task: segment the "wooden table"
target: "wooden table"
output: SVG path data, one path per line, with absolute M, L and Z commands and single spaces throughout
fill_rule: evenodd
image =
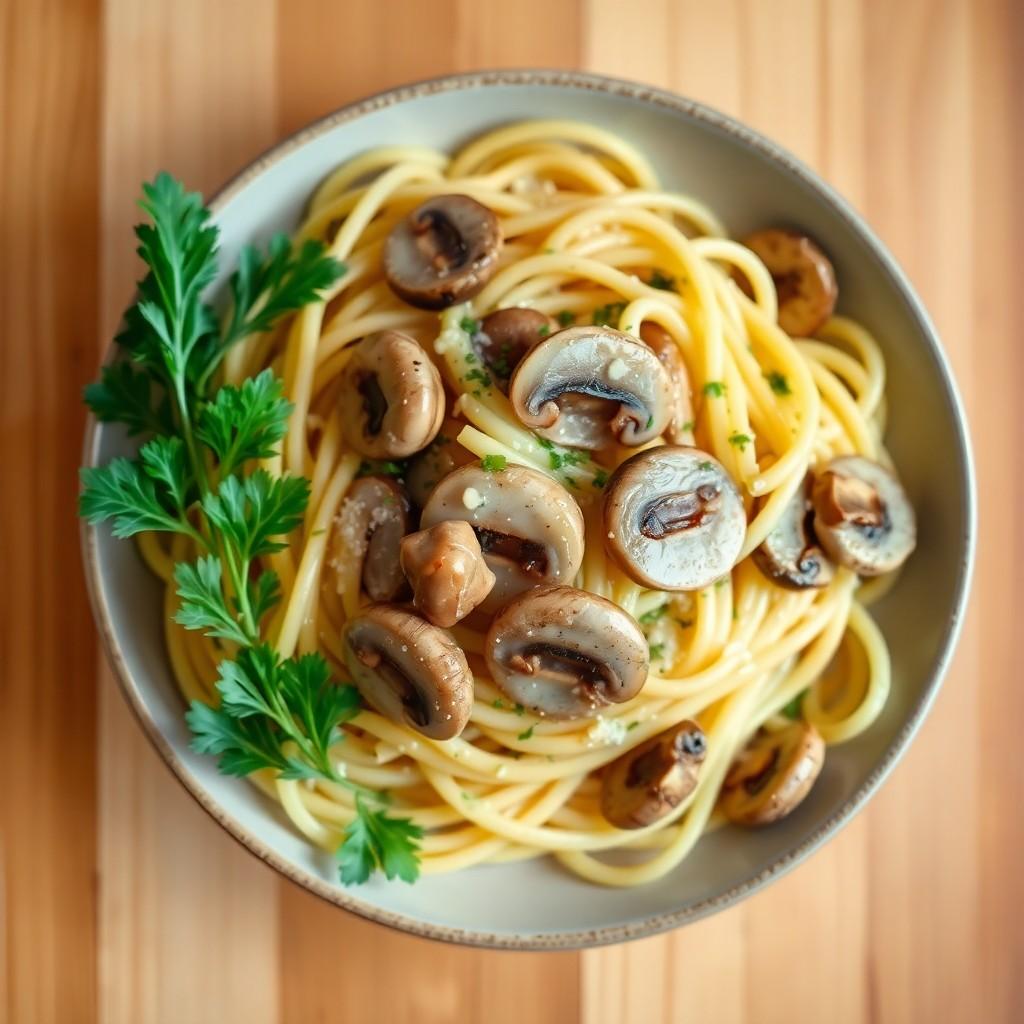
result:
M 1020 417 L 1024 318 L 1021 313 L 1024 8 L 1013 0 L 784 0 L 518 0 L 505 4 L 466 0 L 165 0 L 7 0 L 0 26 L 2 245 L 0 249 L 3 526 L 0 536 L 3 796 L 0 1004 L 11 1022 L 159 1022 L 464 1021 L 611 1024 L 618 1021 L 811 1022 L 1008 1022 L 1024 1020 L 1024 772 L 1021 752 L 1024 688 L 1011 632 L 1022 589 Z M 454 70 L 500 65 L 583 67 L 656 82 L 736 114 L 807 159 L 863 211 L 911 274 L 945 337 L 971 416 L 980 478 L 981 544 L 971 612 L 953 670 L 921 737 L 869 809 L 795 873 L 735 909 L 672 935 L 585 954 L 502 954 L 444 947 L 390 933 L 316 901 L 245 854 L 192 803 L 146 744 L 99 659 L 81 576 L 73 505 L 83 414 L 78 400 L 132 287 L 132 201 L 142 179 L 164 166 L 206 191 L 285 133 L 353 98 L 395 83 Z

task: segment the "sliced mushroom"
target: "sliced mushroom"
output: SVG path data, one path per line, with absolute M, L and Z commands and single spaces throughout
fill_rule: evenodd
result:
M 874 576 L 893 571 L 901 565 L 914 549 L 916 542 L 916 522 L 913 508 L 902 486 L 895 476 L 879 464 L 861 456 L 842 456 L 832 460 L 818 476 L 813 489 L 814 529 L 824 549 L 832 559 L 864 576 Z
M 729 572 L 738 559 L 748 525 L 742 496 L 723 466 L 712 455 L 692 447 L 662 446 L 636 454 L 619 466 L 604 489 L 603 508 L 607 551 L 635 582 L 656 589 L 677 591 L 702 589 Z
M 791 589 L 822 588 L 830 583 L 834 575 L 834 568 L 817 542 L 813 528 L 813 508 L 810 498 L 812 479 L 809 474 L 784 508 L 776 525 L 752 554 L 754 562 L 767 577 L 781 586 Z
M 389 286 L 402 299 L 414 306 L 426 309 L 443 309 L 474 296 L 484 287 L 495 271 L 502 242 L 500 223 L 492 211 L 469 196 L 456 194 L 436 196 L 424 202 L 393 228 L 384 247 L 384 269 Z
M 761 826 L 775 822 L 790 813 L 806 796 L 820 772 L 824 761 L 825 744 L 819 733 L 809 723 L 798 721 L 777 732 L 758 732 L 730 768 L 722 787 L 719 804 L 730 821 L 747 826 Z
M 692 437 L 693 408 L 689 375 L 678 345 L 666 330 L 652 321 L 644 321 L 640 328 L 640 337 L 656 355 L 668 374 L 672 387 L 673 407 L 672 418 L 664 432 L 666 439 L 672 444 L 686 444 Z
M 756 232 L 744 239 L 744 244 L 759 257 L 773 278 L 777 293 L 779 326 L 788 334 L 795 337 L 810 337 L 832 314 L 839 294 L 834 268 L 825 253 L 807 236 L 785 229 L 772 228 Z
M 545 438 L 566 446 L 598 450 L 616 441 L 627 446 L 639 446 L 659 436 L 670 423 L 674 412 L 672 381 L 656 355 L 646 345 L 617 330 L 598 326 L 578 326 L 559 331 L 532 349 L 515 370 L 508 393 L 519 420 Z
M 427 446 L 437 434 L 444 416 L 445 400 L 440 374 L 420 345 L 411 337 L 396 331 L 384 331 L 367 337 L 358 343 L 343 371 L 341 389 L 342 428 L 347 443 L 361 455 L 375 459 L 398 459 L 407 457 Z
M 613 761 L 605 770 L 602 781 L 601 808 L 603 816 L 614 826 L 621 829 L 643 828 L 666 816 L 693 792 L 697 784 L 700 768 L 706 754 L 707 744 L 705 735 L 697 723 L 687 720 L 655 736 Z
M 424 507 L 431 492 L 438 482 L 454 469 L 477 460 L 475 456 L 455 440 L 464 425 L 453 420 L 445 420 L 438 434 L 429 446 L 410 460 L 405 478 L 410 497 L 419 508 Z
M 459 736 L 469 719 L 473 704 L 473 678 L 462 650 L 451 637 L 419 616 L 392 605 L 381 604 L 368 607 L 345 625 L 342 633 L 345 662 L 361 694 L 370 705 L 395 723 L 407 725 L 431 739 L 444 740 Z
M 462 619 L 483 601 L 494 586 L 495 576 L 487 566 L 472 527 L 469 523 L 461 520 L 443 522 L 408 536 L 401 541 L 401 566 L 413 588 L 415 605 L 434 625 L 449 628 Z
M 487 367 L 497 386 L 503 393 L 507 394 L 511 377 L 516 368 L 528 352 L 545 338 L 558 330 L 557 323 L 554 319 L 536 310 L 518 307 L 511 307 L 497 310 L 484 317 L 477 332 L 471 337 L 474 351 Z
M 337 518 L 336 543 L 338 547 L 337 559 L 343 563 L 354 558 L 362 562 L 360 575 L 363 589 L 372 601 L 390 601 L 399 596 L 406 582 L 398 556 L 399 544 L 411 527 L 411 513 L 409 501 L 400 485 L 392 479 L 376 476 L 366 476 L 356 480 L 349 489 Z
M 538 471 L 514 464 L 497 471 L 485 471 L 478 462 L 459 468 L 437 484 L 422 513 L 421 526 L 427 529 L 445 520 L 464 520 L 472 526 L 487 564 L 497 581 L 479 608 L 493 614 L 521 591 L 544 584 L 573 582 L 582 562 L 584 547 L 584 526 L 582 513 L 571 495 L 556 481 Z
M 496 684 L 510 699 L 540 715 L 556 719 L 570 719 L 591 716 L 610 703 L 621 703 L 635 696 L 644 685 L 649 669 L 649 649 L 638 623 L 619 606 L 599 596 L 567 586 L 545 586 L 519 595 L 494 619 L 485 641 L 485 660 Z

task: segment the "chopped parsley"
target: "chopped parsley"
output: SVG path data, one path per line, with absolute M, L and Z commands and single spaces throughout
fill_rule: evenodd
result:
M 792 720 L 798 720 L 802 715 L 802 705 L 804 697 L 807 691 L 805 690 L 796 695 L 794 698 L 781 709 L 781 714 Z
M 505 708 L 504 702 L 500 698 L 496 698 L 492 703 L 492 707 L 496 709 L 501 710 Z
M 517 739 L 523 741 L 531 739 L 533 736 L 536 724 L 532 724 L 528 729 L 518 734 Z
M 626 307 L 626 302 L 615 302 L 596 308 L 592 315 L 592 321 L 594 325 L 601 326 L 606 326 L 618 321 Z
M 525 709 L 523 705 L 519 703 L 516 703 L 513 710 L 516 715 L 522 717 L 525 713 Z
M 595 472 L 592 483 L 594 487 L 598 489 L 603 489 L 606 485 L 610 476 L 605 469 L 599 469 Z
M 481 459 L 481 468 L 486 472 L 499 472 L 505 469 L 507 464 L 507 460 L 505 456 L 498 454 L 488 454 Z
M 556 319 L 562 327 L 567 327 L 575 322 L 576 318 L 575 314 L 569 310 L 562 310 L 556 314 Z
M 550 333 L 550 326 L 546 323 L 537 328 L 537 333 L 541 338 L 547 337 Z
M 652 661 L 659 661 L 662 659 L 664 652 L 664 643 L 649 644 L 650 657 Z
M 360 464 L 357 476 L 380 475 L 399 477 L 403 476 L 406 471 L 406 467 L 401 463 L 394 461 L 363 460 Z
M 663 617 L 668 612 L 668 603 L 656 607 L 640 616 L 638 621 L 642 624 L 650 625 L 655 623 Z
M 741 452 L 745 451 L 747 445 L 753 442 L 753 438 L 743 433 L 735 432 L 728 437 L 729 443 L 739 448 Z
M 719 381 L 709 381 L 704 384 L 702 391 L 704 395 L 718 398 L 723 397 L 726 390 L 726 383 Z
M 705 471 L 710 471 L 714 469 L 713 463 L 707 460 L 704 460 L 698 463 L 698 469 Z
M 478 384 L 484 388 L 490 388 L 492 385 L 492 380 L 489 374 L 484 370 L 480 368 L 475 368 L 466 373 L 463 380 L 467 381 L 471 381 Z M 473 394 L 479 397 L 480 393 L 480 389 L 475 389 Z
M 785 375 L 777 371 L 772 370 L 764 375 L 774 393 L 780 396 L 787 396 L 792 394 L 788 381 Z
M 640 723 L 637 719 L 628 723 L 627 728 L 627 732 L 633 730 L 638 727 Z
M 660 269 L 655 269 L 647 283 L 650 287 L 661 290 L 674 290 L 676 285 L 676 281 L 674 277 L 663 273 Z
M 681 430 L 685 432 L 692 432 L 695 428 L 695 421 L 691 419 L 682 424 Z
M 481 328 L 481 322 L 469 316 L 460 318 L 459 326 L 462 331 L 472 336 L 479 332 Z

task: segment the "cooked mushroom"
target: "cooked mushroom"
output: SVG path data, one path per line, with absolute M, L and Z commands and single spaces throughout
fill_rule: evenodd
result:
M 405 537 L 401 542 L 401 566 L 413 588 L 415 606 L 436 626 L 451 627 L 481 603 L 494 586 L 495 576 L 487 566 L 472 527 L 469 523 L 461 520 L 444 522 Z
M 605 770 L 602 781 L 601 800 L 602 815 L 614 826 L 621 829 L 643 828 L 662 818 L 678 806 L 696 787 L 701 766 L 706 754 L 707 744 L 705 735 L 697 723 L 687 720 L 651 738 L 612 762 Z
M 501 225 L 492 211 L 469 196 L 456 194 L 436 196 L 424 202 L 393 228 L 387 239 L 384 250 L 384 269 L 389 286 L 402 299 L 414 306 L 426 309 L 443 309 L 476 295 L 493 275 L 502 243 Z
M 473 703 L 473 678 L 462 650 L 448 634 L 414 614 L 392 605 L 381 604 L 368 607 L 345 625 L 342 636 L 346 664 L 363 698 L 384 716 L 399 724 L 404 724 L 433 739 L 444 740 L 459 736 L 469 719 Z
M 827 586 L 834 576 L 833 566 L 819 545 L 813 531 L 813 508 L 810 498 L 812 479 L 809 474 L 783 509 L 777 524 L 752 554 L 755 563 L 766 576 L 781 586 L 791 589 L 819 588 Z
M 410 460 L 405 477 L 406 485 L 413 502 L 420 508 L 424 507 L 431 492 L 438 482 L 457 467 L 476 461 L 476 457 L 455 440 L 464 424 L 453 420 L 445 420 L 438 434 L 429 446 Z
M 691 438 L 692 430 L 693 410 L 689 375 L 678 345 L 666 330 L 652 321 L 644 321 L 640 328 L 640 337 L 656 355 L 668 374 L 672 388 L 673 407 L 672 418 L 664 432 L 666 439 L 672 444 L 684 444 Z
M 674 412 L 672 382 L 658 358 L 645 344 L 609 327 L 579 326 L 556 332 L 531 350 L 517 367 L 511 381 L 509 395 L 519 420 L 545 438 L 570 447 L 600 449 L 615 441 L 628 446 L 641 445 L 659 436 L 670 423 Z
M 392 479 L 376 476 L 366 476 L 356 480 L 350 488 L 340 510 L 337 523 L 338 558 L 343 561 L 358 559 L 362 564 L 360 575 L 364 591 L 374 601 L 390 601 L 398 597 L 406 582 L 398 556 L 399 543 L 411 527 L 410 504 L 401 486 Z
M 785 229 L 772 228 L 756 232 L 744 239 L 744 244 L 760 258 L 771 275 L 776 286 L 779 326 L 788 334 L 795 337 L 808 337 L 831 316 L 836 303 L 838 288 L 834 268 L 825 253 L 807 236 Z
M 495 618 L 485 640 L 485 660 L 496 684 L 509 698 L 540 715 L 556 719 L 570 719 L 591 716 L 610 703 L 621 703 L 635 696 L 644 685 L 649 669 L 649 649 L 638 623 L 618 605 L 596 595 L 567 586 L 547 586 L 522 593 Z
M 536 310 L 519 307 L 511 307 L 497 310 L 485 316 L 471 339 L 474 350 L 487 367 L 497 386 L 503 393 L 507 394 L 511 377 L 515 369 L 529 351 L 546 337 L 558 330 L 557 323 L 554 319 Z
M 584 547 L 584 524 L 580 508 L 562 485 L 539 471 L 513 464 L 496 471 L 485 471 L 478 462 L 459 468 L 437 484 L 422 513 L 421 526 L 426 529 L 446 520 L 464 520 L 472 525 L 486 562 L 497 582 L 479 608 L 490 614 L 503 607 L 511 598 L 529 588 L 548 583 L 572 583 L 582 563 Z
M 342 373 L 341 393 L 342 428 L 347 443 L 360 454 L 373 459 L 404 459 L 427 446 L 437 434 L 444 416 L 445 400 L 440 374 L 420 345 L 412 338 L 398 331 L 385 331 L 365 337 L 355 348 Z
M 824 549 L 832 559 L 864 576 L 877 576 L 894 570 L 902 564 L 914 549 L 916 541 L 916 524 L 914 510 L 900 482 L 881 465 L 861 456 L 844 456 L 833 459 L 817 477 L 812 494 L 814 509 L 814 529 Z
M 719 804 L 727 817 L 735 823 L 750 826 L 770 825 L 788 814 L 806 797 L 823 766 L 825 746 L 823 739 L 813 726 L 803 721 L 797 721 L 777 732 L 758 732 L 730 768 L 722 787 Z
M 609 479 L 604 491 L 604 519 L 607 551 L 634 581 L 654 589 L 678 591 L 703 589 L 731 570 L 740 555 L 747 524 L 742 496 L 723 466 L 712 455 L 692 447 L 662 446 L 641 452 L 622 463 Z

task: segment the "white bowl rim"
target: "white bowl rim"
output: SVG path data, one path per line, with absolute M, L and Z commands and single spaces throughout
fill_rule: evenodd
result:
M 742 123 L 702 103 L 642 83 L 589 72 L 526 68 L 478 71 L 439 76 L 393 87 L 346 105 L 301 128 L 261 154 L 217 191 L 207 204 L 214 213 L 271 164 L 338 125 L 421 96 L 491 86 L 539 86 L 596 91 L 665 108 L 729 134 L 816 192 L 866 245 L 908 310 L 938 371 L 957 440 L 956 469 L 962 480 L 960 515 L 964 526 L 960 544 L 960 572 L 943 642 L 931 663 L 924 689 L 905 722 L 861 786 L 808 836 L 770 865 L 727 890 L 680 909 L 600 928 L 519 935 L 438 925 L 365 903 L 282 857 L 214 800 L 198 777 L 183 764 L 150 715 L 120 647 L 112 615 L 101 586 L 96 528 L 82 522 L 80 531 L 87 590 L 104 649 L 124 697 L 151 744 L 189 794 L 234 839 L 284 877 L 326 901 L 376 923 L 418 936 L 481 948 L 532 950 L 591 948 L 659 934 L 726 909 L 788 872 L 832 837 L 868 802 L 906 751 L 933 704 L 951 660 L 962 626 L 973 570 L 976 539 L 976 483 L 965 411 L 936 329 L 904 272 L 862 217 L 833 188 L 787 150 Z M 84 436 L 82 465 L 95 466 L 100 424 L 90 414 Z M 104 361 L 111 360 L 116 346 L 111 342 Z

